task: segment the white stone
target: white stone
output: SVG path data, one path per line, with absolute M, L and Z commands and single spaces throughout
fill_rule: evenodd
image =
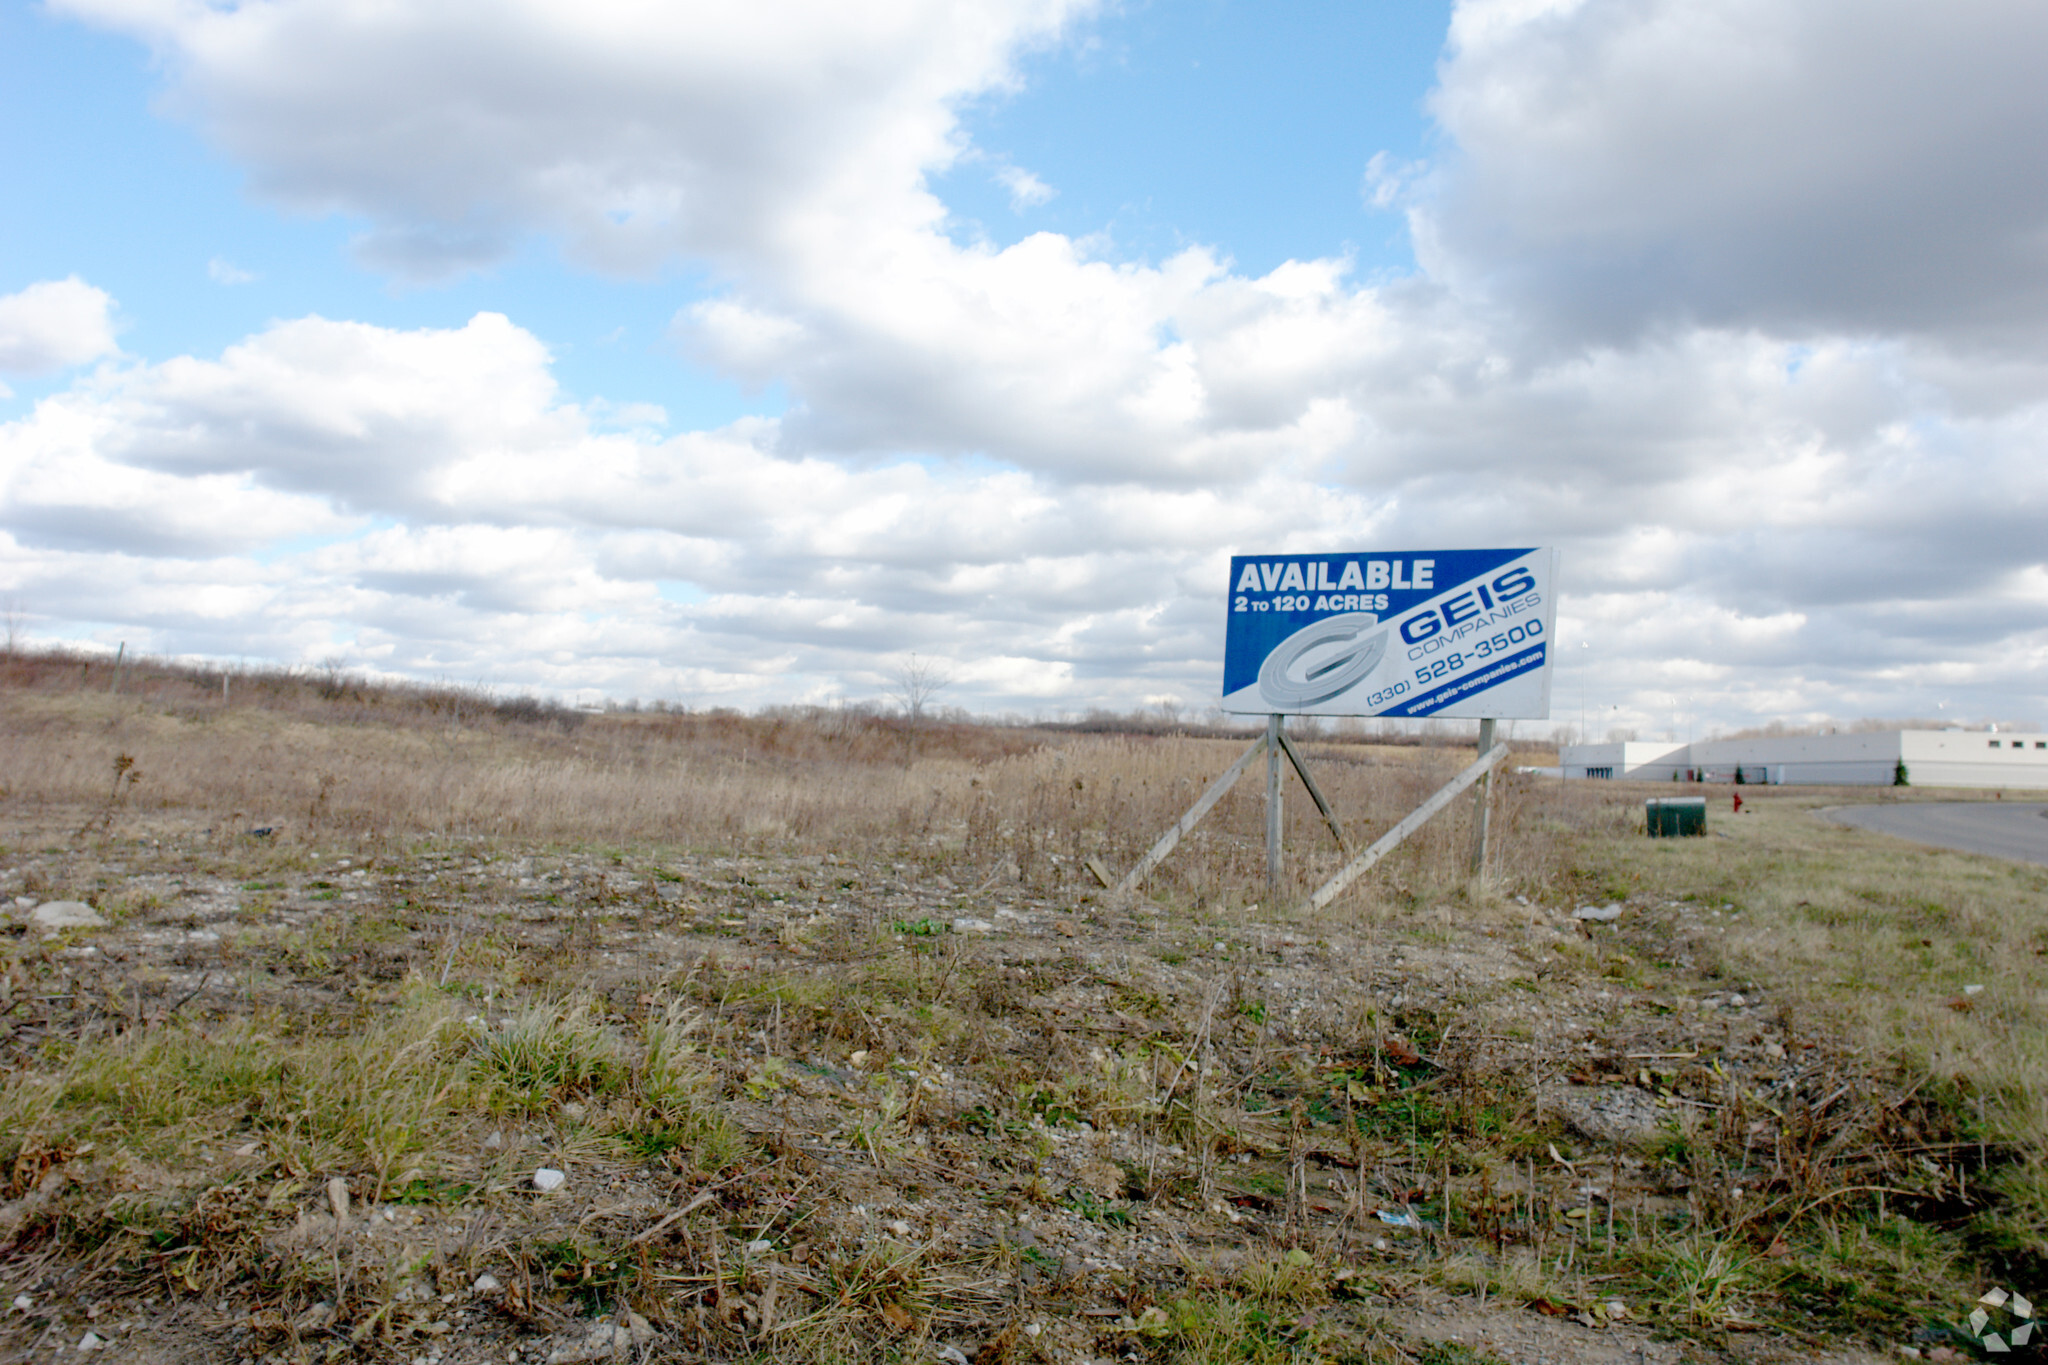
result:
M 36 906 L 31 913 L 31 918 L 36 925 L 47 930 L 60 930 L 72 928 L 92 928 L 105 927 L 106 921 L 86 903 L 79 901 L 53 901 Z
M 993 923 L 987 920 L 969 917 L 963 917 L 952 920 L 952 927 L 955 932 L 964 933 L 984 933 L 991 932 L 994 928 Z
M 100 1349 L 107 1344 L 96 1332 L 88 1330 L 78 1343 L 76 1350 L 80 1352 L 88 1352 Z
M 472 1285 L 473 1292 L 483 1294 L 496 1292 L 502 1288 L 500 1281 L 492 1274 L 486 1273 L 477 1278 Z
M 542 1167 L 535 1171 L 532 1178 L 533 1187 L 539 1192 L 550 1193 L 561 1188 L 566 1182 L 566 1174 L 562 1171 L 552 1168 Z

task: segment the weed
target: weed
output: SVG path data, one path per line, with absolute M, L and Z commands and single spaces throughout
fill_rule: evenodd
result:
M 625 1301 L 639 1282 L 635 1259 L 613 1247 L 572 1237 L 535 1244 L 532 1253 L 536 1264 L 554 1289 L 574 1300 L 586 1314 L 602 1313 Z
M 1150 1308 L 1133 1325 L 1134 1332 L 1170 1347 L 1170 1359 L 1190 1365 L 1223 1365 L 1226 1361 L 1257 1365 L 1295 1365 L 1316 1360 L 1331 1352 L 1335 1344 L 1327 1330 L 1303 1308 L 1328 1297 L 1323 1280 L 1309 1254 L 1296 1250 L 1276 1260 L 1258 1262 L 1222 1279 L 1198 1274 L 1198 1291 Z
M 850 1251 L 836 1247 L 825 1251 L 818 1258 L 815 1307 L 778 1330 L 788 1341 L 809 1343 L 812 1358 L 859 1358 L 867 1354 L 853 1343 L 878 1336 L 887 1341 L 914 1332 L 930 1318 L 933 1308 L 924 1248 L 888 1242 L 872 1242 Z
M 1756 1325 L 1754 1297 L 1765 1287 L 1758 1259 L 1737 1241 L 1707 1232 L 1696 1232 L 1652 1249 L 1648 1257 L 1655 1289 L 1664 1310 L 1674 1318 L 1696 1328 L 1719 1329 Z
M 1429 1342 L 1422 1345 L 1414 1354 L 1415 1365 L 1504 1365 L 1497 1355 L 1461 1343 L 1448 1342 Z
M 459 1208 L 479 1192 L 476 1182 L 450 1179 L 434 1179 L 420 1175 L 391 1186 L 386 1192 L 386 1197 L 393 1203 Z
M 1910 1320 L 1934 1315 L 1949 1305 L 1973 1297 L 1959 1239 L 1953 1234 L 1904 1217 L 1873 1220 L 1851 1216 L 1823 1219 L 1801 1234 L 1776 1241 L 1771 1288 L 1788 1308 L 1847 1327 L 1873 1320 Z
M 1065 1206 L 1086 1219 L 1109 1226 L 1127 1228 L 1134 1226 L 1135 1221 L 1129 1206 L 1107 1201 L 1086 1188 L 1076 1187 L 1068 1191 L 1063 1201 Z
M 478 1078 L 487 1086 L 486 1103 L 495 1110 L 523 1113 L 539 1113 L 565 1098 L 611 1090 L 626 1076 L 616 1039 L 605 1026 L 591 1018 L 588 1005 L 579 1003 L 564 1007 L 535 1005 L 495 1028 L 479 1027 L 475 1030 L 475 1062 Z
M 1087 1118 L 1083 1111 L 1072 1102 L 1071 1097 L 1062 1091 L 1049 1088 L 1040 1088 L 1032 1091 L 1021 1098 L 1026 1112 L 1051 1127 L 1077 1125 Z
M 705 1024 L 702 1010 L 684 1000 L 672 999 L 649 1011 L 639 1031 L 642 1053 L 636 1079 L 641 1100 L 660 1113 L 678 1113 L 692 1111 L 703 1099 L 712 1085 L 712 1074 L 695 1041 Z

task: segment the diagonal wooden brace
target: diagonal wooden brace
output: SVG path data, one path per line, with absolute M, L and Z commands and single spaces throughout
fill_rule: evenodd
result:
M 1282 748 L 1326 822 L 1342 853 L 1349 855 L 1350 849 L 1340 823 L 1333 810 L 1311 775 L 1304 760 L 1282 729 L 1277 733 Z
M 1319 910 L 1326 907 L 1354 881 L 1396 848 L 1459 794 L 1475 783 L 1509 755 L 1509 746 L 1500 743 L 1486 752 L 1384 835 L 1345 866 L 1311 896 L 1310 906 Z
M 1253 760 L 1265 751 L 1267 741 L 1263 734 L 1217 779 L 1206 789 L 1184 816 L 1159 839 L 1147 853 L 1115 887 L 1113 895 L 1121 897 L 1134 891 L 1143 878 L 1167 856 L 1177 844 L 1224 795 Z

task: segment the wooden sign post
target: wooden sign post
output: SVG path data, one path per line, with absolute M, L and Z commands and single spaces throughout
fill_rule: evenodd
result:
M 1267 893 L 1269 903 L 1278 903 L 1283 872 L 1281 757 L 1282 716 L 1275 714 L 1268 717 L 1265 740 L 1267 761 L 1266 804 L 1265 814 Z
M 1285 734 L 1280 715 L 1270 715 L 1264 732 L 1200 796 L 1176 824 L 1163 833 L 1138 863 L 1112 889 L 1118 898 L 1130 894 L 1232 787 L 1254 759 L 1263 753 L 1267 756 L 1266 826 L 1267 890 L 1269 899 L 1278 904 L 1283 882 L 1281 755 L 1287 758 L 1322 815 L 1341 852 L 1351 852 L 1340 821 L 1311 774 L 1305 760 Z M 1486 851 L 1486 785 L 1494 768 L 1509 755 L 1508 745 L 1494 743 L 1493 721 L 1482 721 L 1480 756 L 1367 849 L 1356 856 L 1309 898 L 1312 908 L 1323 909 L 1353 881 L 1395 849 L 1467 787 L 1478 784 L 1473 853 L 1476 867 L 1483 865 Z
M 1487 850 L 1490 816 L 1490 797 L 1491 773 L 1490 769 L 1478 778 L 1474 787 L 1474 807 L 1472 821 L 1472 839 L 1470 873 L 1483 884 L 1486 873 Z M 1482 718 L 1479 725 L 1478 750 L 1483 755 L 1494 747 L 1495 719 Z

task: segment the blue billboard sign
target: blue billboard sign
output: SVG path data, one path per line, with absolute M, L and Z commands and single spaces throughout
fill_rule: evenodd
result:
M 1234 713 L 1547 719 L 1555 618 L 1555 550 L 1543 548 L 1236 556 L 1231 560 L 1222 707 Z

